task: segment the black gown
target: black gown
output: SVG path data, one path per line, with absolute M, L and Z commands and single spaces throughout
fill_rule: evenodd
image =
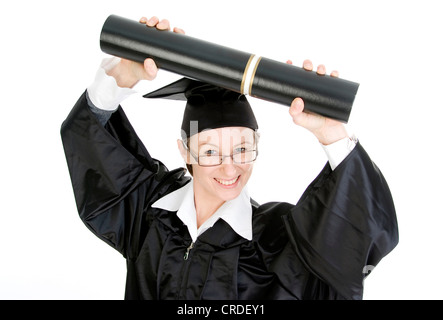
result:
M 185 261 L 184 256 L 192 241 L 187 228 L 174 212 L 150 207 L 156 200 L 190 182 L 183 168 L 170 171 L 159 161 L 151 158 L 120 107 L 112 116 L 104 127 L 100 124 L 88 105 L 85 92 L 62 125 L 61 134 L 79 214 L 86 226 L 101 239 L 119 251 L 127 260 L 127 275 L 125 299 L 362 299 L 364 278 L 369 267 L 374 266 L 398 244 L 398 230 L 394 204 L 387 184 L 381 173 L 359 143 L 343 162 L 332 172 L 328 163 L 309 186 L 296 205 L 280 202 L 259 205 L 251 199 L 253 232 L 252 242 L 242 238 L 221 218 L 198 238 Z

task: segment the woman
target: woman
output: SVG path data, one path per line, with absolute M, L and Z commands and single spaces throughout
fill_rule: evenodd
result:
M 62 126 L 61 133 L 80 217 L 92 232 L 123 254 L 127 261 L 126 299 L 361 299 L 366 271 L 374 266 L 397 245 L 398 236 L 394 205 L 387 184 L 358 141 L 349 138 L 343 125 L 339 122 L 303 112 L 303 100 L 295 98 L 289 110 L 294 123 L 311 131 L 325 148 L 329 162 L 295 205 L 277 202 L 259 205 L 249 197 L 246 186 L 258 153 L 258 126 L 250 105 L 244 96 L 231 91 L 187 79 L 183 79 L 146 96 L 187 100 L 182 127 L 183 140 L 178 142 L 178 147 L 193 177 L 186 176 L 182 168 L 170 171 L 158 160 L 152 159 L 125 116 L 120 104 L 139 80 L 154 80 L 157 73 L 156 63 L 148 58 L 143 65 L 121 59 L 113 59 L 103 64 L 95 81 L 81 97 Z M 150 19 L 142 18 L 140 22 L 159 29 L 169 29 L 169 22 L 155 17 Z M 304 68 L 312 71 L 312 63 L 305 61 Z M 318 74 L 325 74 L 324 65 L 317 69 Z M 184 32 L 176 28 L 174 32 Z

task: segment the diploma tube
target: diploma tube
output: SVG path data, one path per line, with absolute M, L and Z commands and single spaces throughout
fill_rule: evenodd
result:
M 109 54 L 141 63 L 147 58 L 152 58 L 159 68 L 201 81 L 265 100 L 289 106 L 295 97 L 301 97 L 305 104 L 305 110 L 344 122 L 348 121 L 359 83 L 306 71 L 302 68 L 262 57 L 170 31 L 162 31 L 138 22 L 111 14 L 104 23 L 100 37 L 100 46 L 102 51 Z

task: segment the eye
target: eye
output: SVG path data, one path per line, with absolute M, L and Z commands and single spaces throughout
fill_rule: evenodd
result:
M 234 148 L 234 153 L 243 153 L 248 151 L 248 148 L 244 147 L 239 147 L 235 149 Z
M 233 154 L 239 154 L 239 153 L 243 154 L 248 152 L 256 150 L 254 149 L 256 148 L 252 145 L 246 144 L 248 145 L 243 145 L 239 146 L 233 150 Z
M 216 150 L 210 149 L 208 150 L 206 150 L 201 153 L 201 156 L 207 157 L 216 156 L 218 155 L 218 152 Z

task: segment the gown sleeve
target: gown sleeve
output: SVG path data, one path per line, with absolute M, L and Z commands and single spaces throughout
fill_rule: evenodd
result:
M 86 91 L 80 98 L 62 125 L 61 130 L 61 135 L 77 207 L 80 217 L 89 229 L 104 241 L 119 251 L 127 258 L 135 257 L 142 244 L 138 242 L 148 230 L 149 218 L 144 216 L 145 208 L 158 198 L 185 183 L 184 172 L 181 168 L 170 172 L 161 162 L 152 158 L 140 140 L 120 106 L 112 115 L 104 127 L 92 112 L 87 101 Z
M 333 171 L 328 164 L 324 168 L 317 178 L 312 182 L 297 204 L 290 210 L 289 214 L 283 216 L 289 241 L 298 258 L 308 270 L 324 283 L 346 299 L 362 299 L 364 278 L 374 266 L 398 244 L 398 228 L 394 205 L 389 188 L 382 174 L 378 168 L 371 160 L 361 145 L 357 143 L 356 147 L 342 163 Z M 315 298 L 316 289 L 307 286 L 304 293 L 304 297 Z

